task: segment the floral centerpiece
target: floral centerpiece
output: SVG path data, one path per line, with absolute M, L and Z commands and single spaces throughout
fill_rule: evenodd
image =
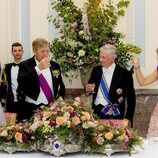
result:
M 1 127 L 0 130 L 0 149 L 3 149 L 8 152 L 11 153 L 15 151 L 29 151 L 33 150 L 33 145 L 35 142 L 35 141 L 32 134 L 33 134 L 33 132 L 30 128 L 30 123 L 28 122 L 22 122 L 24 123 L 13 124 L 15 125 L 6 124 L 6 125 Z
M 139 53 L 142 51 L 138 47 L 131 44 L 125 44 L 122 39 L 125 37 L 122 33 L 115 32 L 114 30 L 120 17 L 123 17 L 125 14 L 125 10 L 129 4 L 129 0 L 119 0 L 115 6 L 112 1 L 113 0 L 108 0 L 106 5 L 102 5 L 102 0 L 89 0 L 84 4 L 83 9 L 78 8 L 73 2 L 72 0 L 62 0 L 58 1 L 52 0 L 52 9 L 57 12 L 57 16 L 51 15 L 48 16 L 48 20 L 54 24 L 56 29 L 59 31 L 59 37 L 54 39 L 51 44 L 50 49 L 55 59 L 61 66 L 62 71 L 65 76 L 70 77 L 75 74 L 73 71 L 81 71 L 86 74 L 90 71 L 89 68 L 92 68 L 99 63 L 98 58 L 99 52 L 99 48 L 103 45 L 107 43 L 113 44 L 117 47 L 118 51 L 117 50 L 118 57 L 116 61 L 118 64 L 126 68 L 128 67 L 128 62 L 131 56 L 131 52 L 134 53 Z M 73 73 L 69 73 L 71 69 Z
M 128 127 L 128 122 L 125 118 L 124 120 L 104 120 L 100 121 L 94 132 L 92 133 L 91 138 L 92 139 L 88 140 L 88 143 L 92 152 L 99 152 L 104 153 L 105 149 L 110 145 L 113 150 L 124 151 L 126 151 L 130 153 L 135 150 L 135 146 L 138 146 L 142 144 L 142 140 L 139 136 L 137 132 Z
M 48 107 L 43 106 L 40 110 L 36 112 L 32 119 L 33 121 L 31 126 L 29 127 L 34 131 L 34 135 L 35 139 L 37 139 L 41 138 L 45 135 L 47 134 L 47 135 L 51 134 L 55 135 L 64 143 L 80 142 L 80 140 L 84 135 L 85 130 L 89 132 L 89 136 L 91 133 L 98 124 L 98 121 L 93 118 L 93 115 L 88 112 L 84 110 L 84 104 L 79 97 L 75 98 L 73 102 L 66 102 L 61 98 L 60 98 L 55 102 L 53 103 Z
M 71 152 L 80 152 L 78 151 L 87 152 L 99 152 L 107 154 L 106 150 L 111 144 L 110 148 L 113 152 L 120 151 L 126 151 L 130 153 L 137 145 L 141 145 L 142 141 L 137 132 L 129 128 L 127 120 L 98 120 L 97 117 L 90 112 L 88 105 L 85 101 L 78 97 L 73 100 L 69 101 L 65 101 L 60 98 L 49 106 L 47 107 L 43 106 L 41 109 L 37 110 L 33 117 L 27 122 L 25 120 L 24 122 L 12 125 L 6 125 L 0 128 L 0 150 L 4 150 L 10 153 L 17 151 L 24 151 L 39 150 L 53 154 L 56 156 Z

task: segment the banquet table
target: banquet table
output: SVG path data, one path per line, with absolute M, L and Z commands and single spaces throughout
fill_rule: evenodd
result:
M 156 141 L 152 139 L 150 140 L 143 140 L 143 148 L 139 148 L 138 147 L 137 152 L 133 153 L 131 156 L 127 153 L 119 152 L 121 153 L 113 153 L 111 156 L 111 158 L 148 158 L 152 157 L 153 158 L 157 158 L 158 152 L 158 143 L 157 139 Z M 49 158 L 56 157 L 48 153 L 40 152 L 16 152 L 12 154 L 9 154 L 3 151 L 0 151 L 0 158 Z M 61 158 L 97 158 L 106 158 L 108 157 L 104 154 L 94 153 L 72 153 L 70 154 L 66 154 L 61 156 Z

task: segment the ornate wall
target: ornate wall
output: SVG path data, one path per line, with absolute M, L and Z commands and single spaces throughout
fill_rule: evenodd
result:
M 158 90 L 154 89 L 156 90 L 142 89 L 144 90 L 136 90 L 136 98 L 137 98 L 136 102 L 136 106 L 134 120 L 134 128 L 138 130 L 141 136 L 146 137 L 148 133 L 149 125 L 151 121 L 151 117 L 156 106 L 158 101 Z M 158 130 L 157 132 L 157 137 L 158 135 Z M 158 121 L 158 116 L 157 119 Z

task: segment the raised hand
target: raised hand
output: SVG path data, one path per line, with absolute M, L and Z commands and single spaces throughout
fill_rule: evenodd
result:
M 139 58 L 136 56 L 132 56 L 131 59 L 132 64 L 134 67 L 136 69 L 140 67 Z
M 41 71 L 42 70 L 50 67 L 50 62 L 51 58 L 48 56 L 44 58 L 39 62 L 38 67 Z

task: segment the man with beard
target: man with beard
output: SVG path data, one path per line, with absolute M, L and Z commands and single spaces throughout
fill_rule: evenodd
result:
M 23 47 L 21 43 L 17 42 L 16 42 L 12 44 L 11 51 L 14 61 L 12 63 L 6 64 L 3 70 L 2 69 L 1 82 L 1 101 L 2 105 L 4 108 L 6 112 L 17 113 L 17 115 L 18 115 L 19 111 L 19 107 L 20 105 L 17 99 L 17 90 L 18 84 L 17 80 L 19 71 L 20 62 L 22 61 L 23 51 Z M 17 116 L 17 120 L 18 119 L 20 118 Z

